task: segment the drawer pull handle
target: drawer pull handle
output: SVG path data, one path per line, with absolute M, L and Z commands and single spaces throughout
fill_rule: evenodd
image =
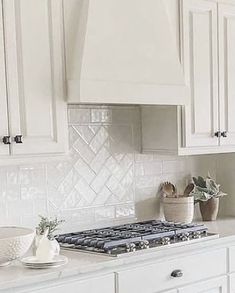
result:
M 218 131 L 214 133 L 215 136 L 219 138 L 221 137 L 221 133 L 222 132 Z
M 176 269 L 178 270 L 174 270 L 171 274 L 172 277 L 177 278 L 184 276 L 183 275 L 183 274 L 182 270 Z
M 7 145 L 11 144 L 11 137 L 9 136 L 4 136 L 2 139 L 3 143 Z
M 222 137 L 226 138 L 227 136 L 227 132 L 225 131 L 224 130 L 221 134 Z
M 14 141 L 17 143 L 22 143 L 22 135 L 17 135 L 14 137 Z

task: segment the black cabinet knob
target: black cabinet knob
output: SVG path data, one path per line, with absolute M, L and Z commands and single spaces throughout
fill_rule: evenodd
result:
M 222 132 L 219 131 L 215 132 L 214 136 L 215 135 L 217 137 L 221 137 L 221 133 Z
M 17 135 L 14 137 L 14 141 L 17 143 L 22 143 L 22 135 Z
M 2 139 L 3 143 L 8 145 L 11 144 L 11 137 L 9 136 L 4 136 Z
M 175 270 L 171 273 L 171 277 L 178 278 L 183 276 L 183 274 L 182 270 L 178 269 L 176 270 Z
M 227 131 L 223 131 L 221 134 L 222 137 L 226 138 L 227 136 Z

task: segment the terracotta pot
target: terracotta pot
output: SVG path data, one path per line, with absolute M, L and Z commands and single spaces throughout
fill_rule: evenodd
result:
M 217 217 L 219 208 L 219 198 L 212 198 L 207 201 L 203 202 L 201 201 L 199 202 L 200 210 L 202 217 L 203 221 L 215 221 Z
M 166 222 L 167 221 L 174 222 L 191 223 L 193 219 L 194 211 L 194 198 L 192 197 L 180 197 L 176 198 L 164 198 L 162 199 L 163 209 Z

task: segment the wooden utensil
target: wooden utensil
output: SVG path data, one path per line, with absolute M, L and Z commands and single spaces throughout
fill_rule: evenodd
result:
M 191 183 L 187 185 L 184 191 L 184 197 L 188 197 L 193 190 L 194 189 L 194 185 L 195 184 Z
M 162 189 L 161 187 L 163 194 L 167 197 L 177 197 L 177 191 L 175 185 L 169 182 L 165 182 L 162 185 Z

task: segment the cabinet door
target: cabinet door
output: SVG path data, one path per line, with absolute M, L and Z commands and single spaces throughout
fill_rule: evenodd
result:
M 194 284 L 183 288 L 178 291 L 180 293 L 222 293 L 226 293 L 228 292 L 227 283 L 227 278 L 226 276 L 218 278 L 209 280 L 204 282 L 196 283 Z
M 220 129 L 227 132 L 227 137 L 221 137 L 220 141 L 221 145 L 235 145 L 235 82 L 235 19 L 235 6 L 229 5 L 219 4 L 219 9 L 218 13 L 219 17 L 219 81 L 220 79 L 219 86 L 220 110 Z
M 10 130 L 12 136 L 23 135 L 23 143 L 12 143 L 12 154 L 20 155 L 27 154 L 60 153 L 65 151 L 66 133 L 66 104 L 64 100 L 63 77 L 62 13 L 62 0 L 42 0 L 38 1 L 26 0 L 3 0 L 6 58 L 7 83 Z
M 7 108 L 7 104 L 6 85 L 5 64 L 4 44 L 3 23 L 2 5 L 2 1 L 0 0 L 0 155 L 5 155 L 9 154 L 9 145 L 4 145 L 2 142 L 3 135 L 4 136 L 8 135 L 8 125 Z
M 185 73 L 186 81 L 190 88 L 191 97 L 190 104 L 185 107 L 184 116 L 184 140 L 183 145 L 189 147 L 218 146 L 219 140 L 213 135 L 218 129 L 218 79 L 217 30 L 217 4 L 213 2 L 198 0 L 181 0 L 182 47 L 182 60 Z
M 228 292 L 233 293 L 235 293 L 235 274 L 234 273 L 230 275 L 229 278 L 230 291 Z

